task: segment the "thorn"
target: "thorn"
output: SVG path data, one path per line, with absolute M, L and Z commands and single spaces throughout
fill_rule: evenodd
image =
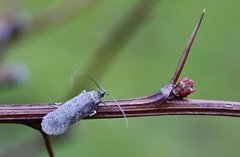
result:
M 190 50 L 195 38 L 198 31 L 201 23 L 204 16 L 205 12 L 206 9 L 204 8 L 201 16 L 200 17 L 200 18 L 195 27 L 187 43 L 180 60 L 178 64 L 177 68 L 171 80 L 170 79 L 170 83 L 175 84 L 176 84 L 177 81 L 182 71 L 187 58 L 190 51 Z
M 202 13 L 205 13 L 206 9 L 207 8 L 204 8 Z

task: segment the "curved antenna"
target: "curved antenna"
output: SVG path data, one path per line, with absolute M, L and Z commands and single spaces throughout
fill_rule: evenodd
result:
M 100 91 L 102 89 L 95 79 L 93 79 L 93 78 L 89 73 L 77 71 L 74 71 L 70 79 L 70 82 L 72 82 L 74 77 L 76 73 L 78 73 L 82 74 L 86 76 L 95 83 L 95 84 L 98 88 Z
M 92 76 L 91 78 L 91 75 L 87 73 L 83 72 L 80 72 L 86 76 L 95 83 L 95 84 L 99 89 L 100 91 L 101 89 L 101 87 L 100 86 L 95 79 L 94 80 Z
M 128 120 L 126 115 L 124 111 L 120 105 L 118 103 L 117 105 L 118 107 L 122 113 L 125 121 L 126 126 L 128 129 L 129 125 Z M 118 101 L 111 95 L 107 93 L 104 94 L 108 96 L 111 98 L 116 102 Z

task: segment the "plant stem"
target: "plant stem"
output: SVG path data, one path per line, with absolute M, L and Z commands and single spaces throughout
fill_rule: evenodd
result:
M 165 115 L 208 115 L 229 116 L 240 117 L 240 102 L 223 101 L 207 100 L 195 100 L 191 99 L 187 100 L 174 100 L 168 101 L 164 103 L 158 101 L 157 97 L 144 97 L 144 98 L 125 100 L 118 100 L 117 102 L 111 101 L 105 102 L 105 104 L 100 104 L 97 110 L 97 114 L 91 117 L 87 117 L 86 119 L 99 119 L 114 118 L 118 118 L 122 117 L 122 113 L 116 104 L 120 105 L 128 117 L 158 116 Z M 10 104 L 6 105 L 0 105 L 0 123 L 15 123 L 27 125 L 39 130 L 41 121 L 44 115 L 45 115 L 57 108 L 52 105 L 56 104 L 25 104 L 13 105 Z
M 43 137 L 46 148 L 48 152 L 49 157 L 54 157 L 54 154 L 51 146 L 51 142 L 49 136 L 46 134 L 41 130 L 42 131 L 40 131 Z

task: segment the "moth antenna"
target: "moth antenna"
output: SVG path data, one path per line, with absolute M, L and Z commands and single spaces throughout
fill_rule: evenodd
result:
M 104 101 L 100 101 L 100 103 L 104 103 L 102 104 L 107 105 Z
M 92 76 L 91 78 L 91 75 L 87 73 L 82 72 L 82 74 L 86 75 L 89 79 L 93 81 L 100 91 L 101 89 L 101 87 L 100 86 L 95 79 L 94 80 Z
M 101 89 L 101 87 L 100 86 L 94 78 L 93 80 L 93 78 L 89 73 L 77 71 L 74 71 L 72 75 L 71 74 L 70 82 L 70 86 L 72 81 L 73 82 L 75 75 L 78 73 L 82 74 L 86 76 L 91 80 L 93 81 L 96 86 L 97 86 L 100 91 Z
M 120 105 L 118 103 L 117 105 L 118 107 L 122 113 L 125 121 L 126 126 L 128 129 L 129 125 L 128 120 L 126 115 L 124 111 Z M 107 93 L 104 94 L 108 96 L 111 98 L 116 102 L 118 101 L 111 95 Z

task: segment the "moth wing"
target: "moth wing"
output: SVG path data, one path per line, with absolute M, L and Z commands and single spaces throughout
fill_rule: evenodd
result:
M 51 135 L 60 135 L 64 133 L 68 128 L 70 124 L 71 120 L 63 114 L 59 114 L 58 112 L 54 112 L 57 110 L 54 111 L 49 113 L 45 116 L 44 116 L 41 124 L 42 128 L 42 129 L 46 134 Z

